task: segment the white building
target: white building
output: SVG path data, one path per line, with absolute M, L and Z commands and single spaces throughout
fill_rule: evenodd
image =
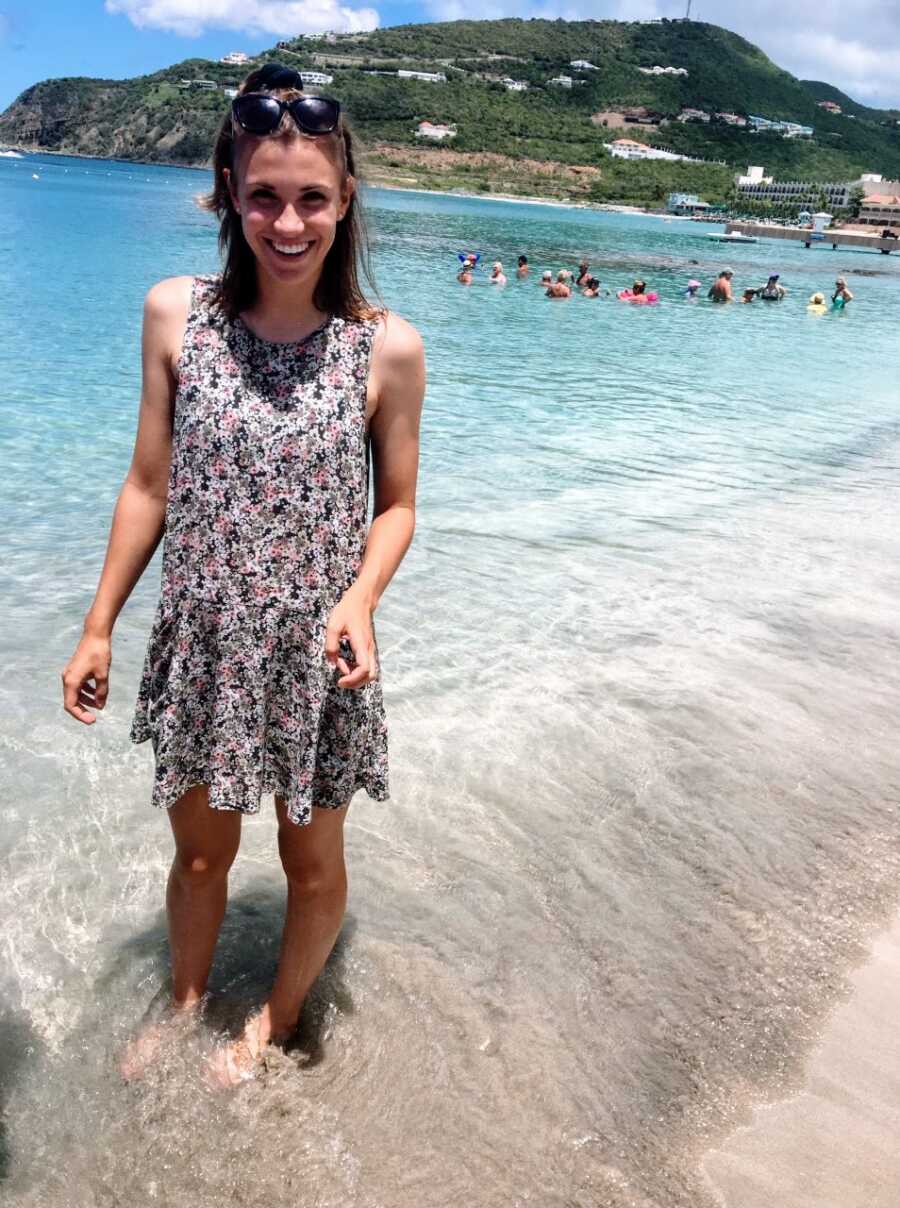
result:
M 229 87 L 224 87 L 223 91 L 226 97 L 230 99 L 234 99 L 238 95 L 239 91 L 237 88 Z
M 747 123 L 747 119 L 737 114 L 729 112 L 717 112 L 716 117 L 730 125 L 738 127 L 746 127 Z
M 436 141 L 442 141 L 455 137 L 457 133 L 456 127 L 443 124 L 438 124 L 427 121 L 423 121 L 418 124 L 416 131 L 416 137 L 427 138 Z
M 523 81 L 518 81 L 508 77 L 504 77 L 501 82 L 508 91 L 525 91 L 529 88 L 527 82 Z
M 596 71 L 600 69 L 588 61 L 582 60 L 576 60 L 574 61 L 570 61 L 570 67 L 580 70 L 589 70 Z
M 572 89 L 573 81 L 572 77 L 565 75 L 560 75 L 549 80 L 548 83 L 555 86 Z
M 446 74 L 442 72 L 434 73 L 406 70 L 402 69 L 397 72 L 399 78 L 422 80 L 428 82 L 446 82 Z
M 687 69 L 679 67 L 653 65 L 652 67 L 639 67 L 638 70 L 644 74 L 653 75 L 660 75 L 665 74 L 669 75 L 688 76 L 689 73 Z
M 250 58 L 246 53 L 237 51 L 223 56 L 220 61 L 224 64 L 237 65 L 242 65 L 249 62 Z
M 626 138 L 621 138 L 605 144 L 606 148 L 613 156 L 631 160 L 645 160 L 656 159 L 676 161 L 702 162 L 680 154 L 654 147 Z
M 739 188 L 762 185 L 770 185 L 774 178 L 765 176 L 763 166 L 748 166 L 747 173 L 736 178 L 736 183 Z
M 702 110 L 694 108 L 683 108 L 676 119 L 680 122 L 697 121 L 708 123 L 710 120 L 710 114 Z
M 320 85 L 333 83 L 334 76 L 321 72 L 303 69 L 300 73 L 303 84 L 315 84 Z
M 214 81 L 210 80 L 196 79 L 192 80 L 186 79 L 182 79 L 179 83 L 180 88 L 185 89 L 196 88 L 202 90 L 217 90 L 218 84 Z

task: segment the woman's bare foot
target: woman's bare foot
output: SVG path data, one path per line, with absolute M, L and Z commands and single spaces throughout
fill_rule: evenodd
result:
M 291 1029 L 275 1030 L 266 1004 L 261 1010 L 249 1016 L 240 1037 L 215 1049 L 208 1059 L 204 1073 L 204 1081 L 210 1089 L 217 1090 L 230 1088 L 255 1077 L 266 1066 L 267 1048 L 271 1043 L 279 1043 L 289 1036 Z
M 132 1081 L 142 1077 L 150 1066 L 155 1063 L 167 1037 L 186 1020 L 194 1018 L 201 1006 L 201 1000 L 184 1006 L 176 1007 L 170 1004 L 166 1014 L 162 1017 L 146 1023 L 128 1043 L 120 1056 L 118 1064 L 119 1071 L 124 1080 Z
M 247 1018 L 240 1037 L 216 1048 L 207 1060 L 202 1078 L 210 1090 L 219 1090 L 235 1086 L 256 1076 L 265 1061 L 264 1051 L 268 1040 L 267 1030 L 263 1025 L 261 1012 Z

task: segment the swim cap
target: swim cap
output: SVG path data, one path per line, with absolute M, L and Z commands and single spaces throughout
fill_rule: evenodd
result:
M 688 288 L 700 288 L 702 284 L 699 280 L 695 279 L 688 280 Z

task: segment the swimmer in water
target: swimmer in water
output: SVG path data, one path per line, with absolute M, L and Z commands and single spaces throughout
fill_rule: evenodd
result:
M 840 277 L 836 280 L 835 287 L 835 291 L 832 296 L 832 309 L 839 310 L 844 309 L 849 302 L 853 300 L 853 294 L 848 290 L 844 277 Z
M 598 278 L 592 276 L 588 276 L 581 291 L 582 296 L 594 298 L 600 296 L 601 290 L 601 284 Z
M 683 296 L 686 301 L 696 301 L 698 291 L 701 287 L 701 282 L 696 279 L 691 279 L 688 283 L 687 288 L 684 292 Z
M 757 296 L 757 289 L 753 287 L 749 287 L 744 290 L 741 299 L 741 304 L 748 304 L 754 302 Z
M 807 307 L 807 311 L 812 314 L 819 315 L 827 313 L 827 308 L 825 304 L 825 296 L 820 292 L 816 292 L 810 298 Z
M 654 292 L 647 292 L 645 282 L 639 279 L 634 281 L 632 288 L 620 290 L 617 294 L 617 299 L 637 305 L 650 305 L 655 304 L 658 300 L 658 294 Z
M 779 282 L 779 273 L 770 274 L 770 275 L 765 285 L 756 290 L 756 294 L 761 300 L 772 301 L 781 301 L 784 297 L 787 291 Z
M 708 298 L 714 302 L 719 303 L 727 303 L 733 300 L 731 283 L 734 274 L 732 269 L 725 267 L 720 273 L 717 279 L 708 292 Z
M 578 287 L 582 287 L 586 286 L 589 279 L 589 263 L 583 260 L 579 265 L 578 272 L 575 283 Z
M 527 256 L 523 254 L 518 257 L 516 275 L 518 279 L 525 279 L 528 277 L 530 269 L 528 262 Z
M 546 289 L 552 284 L 552 274 L 550 270 L 544 270 L 541 277 L 540 285 Z
M 471 285 L 473 280 L 473 270 L 475 262 L 474 258 L 468 257 L 463 262 L 461 269 L 457 275 L 457 280 L 460 284 L 467 285 Z
M 502 286 L 507 285 L 507 279 L 503 271 L 501 261 L 493 262 L 491 274 L 489 279 L 490 283 Z
M 552 283 L 546 291 L 546 296 L 554 299 L 567 298 L 571 297 L 571 290 L 567 279 L 571 277 L 571 273 L 566 270 L 559 270 L 556 281 Z

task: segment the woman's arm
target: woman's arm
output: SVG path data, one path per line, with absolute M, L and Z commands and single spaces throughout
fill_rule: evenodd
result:
M 398 316 L 389 311 L 377 333 L 370 371 L 370 388 L 377 401 L 370 427 L 374 474 L 374 517 L 368 533 L 365 554 L 356 580 L 333 609 L 327 625 L 325 651 L 330 661 L 342 671 L 339 687 L 358 688 L 378 675 L 371 616 L 410 545 L 414 531 L 420 419 L 425 390 L 425 361 L 422 340 L 415 328 Z M 351 643 L 356 664 L 352 673 L 339 653 L 339 638 L 345 634 Z
M 83 623 L 83 637 L 63 673 L 64 709 L 88 725 L 97 720 L 87 707 L 104 708 L 108 694 L 108 671 L 111 660 L 111 637 L 116 618 L 159 544 L 164 528 L 171 449 L 172 414 L 176 386 L 175 365 L 189 308 L 191 277 L 165 279 L 149 290 L 144 303 L 142 342 L 142 391 L 133 458 L 115 506 L 106 555 L 95 597 Z

